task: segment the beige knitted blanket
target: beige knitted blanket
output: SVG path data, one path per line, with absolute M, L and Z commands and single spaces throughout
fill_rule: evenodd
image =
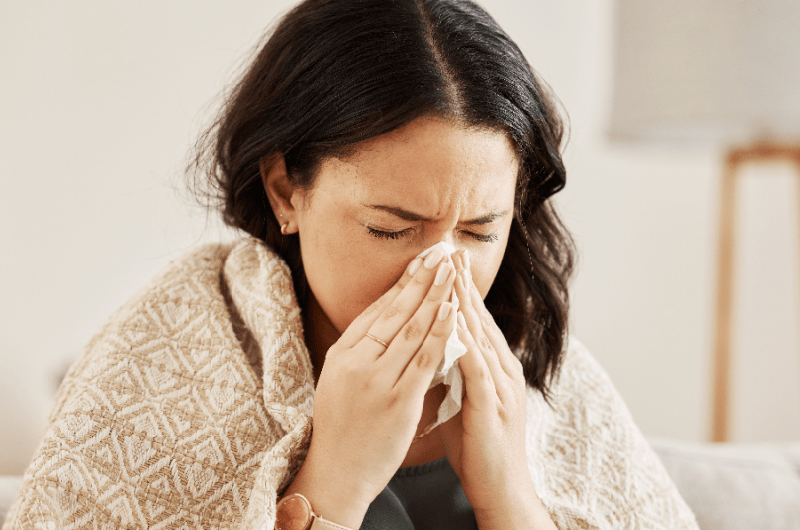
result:
M 277 496 L 290 482 L 303 459 L 310 439 L 314 390 L 312 369 L 288 267 L 261 243 L 250 238 L 237 245 L 207 245 L 172 263 L 133 299 L 117 311 L 94 338 L 68 374 L 58 394 L 48 430 L 24 478 L 22 488 L 3 529 L 108 528 L 143 529 L 272 529 Z M 554 408 L 550 408 L 537 392 L 529 391 L 527 424 L 529 465 L 535 488 L 559 528 L 606 529 L 697 529 L 693 516 L 635 424 L 606 374 L 579 342 L 572 340 L 554 391 Z

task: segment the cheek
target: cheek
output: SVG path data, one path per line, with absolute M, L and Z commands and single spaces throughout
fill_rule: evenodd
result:
M 470 263 L 473 282 L 481 295 L 482 299 L 485 299 L 494 282 L 502 262 L 507 246 L 507 237 L 507 232 L 505 241 L 499 242 L 489 245 L 484 245 L 492 248 L 485 248 L 481 251 L 477 251 L 470 253 Z
M 341 333 L 371 304 L 389 290 L 402 274 L 405 268 L 404 264 L 390 263 L 382 263 L 367 256 L 357 257 L 348 254 L 342 256 L 338 262 L 323 270 L 307 271 L 311 288 L 318 302 L 337 331 Z M 332 258 L 331 254 L 327 253 L 328 259 Z
M 471 265 L 472 280 L 480 294 L 482 299 L 485 299 L 494 282 L 502 260 L 502 255 L 500 260 L 488 262 L 472 262 Z

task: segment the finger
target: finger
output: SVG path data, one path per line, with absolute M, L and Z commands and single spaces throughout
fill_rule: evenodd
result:
M 493 345 L 486 335 L 479 315 L 474 306 L 474 301 L 470 293 L 471 281 L 469 270 L 465 269 L 458 273 L 460 279 L 456 283 L 456 291 L 461 305 L 459 309 L 463 315 L 466 325 L 469 330 L 491 373 L 494 381 L 499 389 L 505 387 L 504 383 L 508 375 L 503 368 Z
M 465 250 L 459 250 L 451 255 L 452 260 L 456 270 L 459 271 L 465 268 L 464 256 L 466 252 Z
M 413 396 L 423 395 L 428 389 L 435 373 L 443 358 L 447 341 L 456 325 L 456 313 L 451 302 L 443 301 L 436 312 L 436 318 L 421 345 L 407 361 L 394 387 L 398 394 Z M 389 355 L 383 357 L 389 358 Z
M 390 345 L 423 304 L 427 296 L 434 296 L 440 303 L 443 299 L 440 295 L 443 291 L 443 285 L 448 279 L 452 270 L 452 266 L 448 260 L 444 260 L 444 253 L 435 251 L 430 253 L 405 287 L 390 305 L 383 310 L 368 329 L 368 333 L 380 339 Z M 371 344 L 363 350 L 372 353 L 375 358 L 383 354 L 385 350 L 378 342 L 365 337 Z M 415 321 L 416 329 L 421 331 L 419 338 L 420 344 L 432 321 L 432 317 L 427 323 Z M 408 334 L 413 335 L 412 330 L 408 330 Z M 435 309 L 430 312 L 435 314 Z
M 408 364 L 422 346 L 426 337 L 435 323 L 443 303 L 450 300 L 456 275 L 452 265 L 448 262 L 442 262 L 433 285 L 414 315 L 404 324 L 399 333 L 395 336 L 386 352 L 379 359 L 377 368 L 391 374 L 391 383 L 395 384 L 402 374 Z
M 352 347 L 362 339 L 380 315 L 397 297 L 410 282 L 421 267 L 422 263 L 422 259 L 416 258 L 409 263 L 400 278 L 391 288 L 356 317 L 343 333 L 339 340 L 340 343 L 347 347 Z
M 466 391 L 466 395 L 472 407 L 481 410 L 490 403 L 497 403 L 498 398 L 492 375 L 469 330 L 460 311 L 458 311 L 458 337 L 468 350 L 458 361 L 464 376 L 464 384 Z
M 502 331 L 497 325 L 492 315 L 486 307 L 480 293 L 475 286 L 474 282 L 470 282 L 470 288 L 468 289 L 471 306 L 475 311 L 480 321 L 482 329 L 486 337 L 491 344 L 504 371 L 509 377 L 514 378 L 522 375 L 522 366 L 520 361 L 511 350 Z

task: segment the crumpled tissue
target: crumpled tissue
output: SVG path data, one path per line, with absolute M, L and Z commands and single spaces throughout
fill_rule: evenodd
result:
M 427 427 L 424 432 L 428 432 L 437 426 L 445 422 L 457 414 L 461 410 L 463 393 L 463 376 L 457 362 L 468 350 L 458 337 L 456 326 L 455 325 L 446 343 L 444 357 L 436 371 L 429 389 L 443 383 L 447 388 L 447 392 L 438 410 L 437 419 Z M 440 248 L 449 255 L 457 250 L 447 242 L 439 242 L 422 252 L 418 257 L 423 258 L 435 248 Z M 453 306 L 453 311 L 458 311 L 459 303 L 454 288 L 450 299 Z

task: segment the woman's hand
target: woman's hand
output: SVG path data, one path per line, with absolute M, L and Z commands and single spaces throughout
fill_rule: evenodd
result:
M 440 427 L 440 433 L 447 458 L 458 476 L 466 496 L 472 506 L 479 524 L 484 520 L 499 524 L 487 524 L 480 527 L 499 526 L 514 527 L 511 523 L 520 523 L 522 528 L 539 528 L 531 525 L 534 521 L 552 524 L 534 492 L 528 469 L 525 443 L 526 415 L 526 384 L 521 363 L 511 351 L 502 332 L 485 306 L 481 296 L 471 280 L 468 257 L 463 252 L 452 255 L 457 269 L 456 290 L 460 305 L 458 319 L 458 336 L 467 348 L 467 353 L 458 360 L 465 380 L 465 396 L 460 413 Z
M 438 250 L 421 259 L 412 261 L 397 284 L 356 318 L 327 353 L 315 393 L 312 437 L 307 458 L 287 493 L 304 493 L 320 517 L 357 529 L 370 504 L 385 487 L 406 456 L 422 414 L 424 396 L 443 355 L 447 338 L 455 325 L 456 315 L 449 301 L 456 275 L 452 261 Z M 387 343 L 389 348 L 368 337 L 367 332 Z

